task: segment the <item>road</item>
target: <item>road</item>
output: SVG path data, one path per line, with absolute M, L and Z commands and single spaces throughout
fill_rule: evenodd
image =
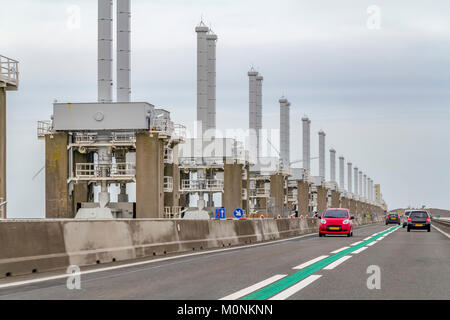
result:
M 81 290 L 67 290 L 66 278 L 53 279 L 56 273 L 0 280 L 0 299 L 164 299 L 187 300 L 246 299 L 272 299 L 276 300 L 295 299 L 450 299 L 450 238 L 433 228 L 431 234 L 424 231 L 407 231 L 394 225 L 372 225 L 356 229 L 354 238 L 340 237 L 319 238 L 316 234 L 284 241 L 215 251 L 169 258 L 165 260 L 139 261 L 126 267 L 115 264 L 85 270 L 91 273 L 81 274 Z M 367 280 L 372 274 L 366 273 L 369 266 L 379 266 L 381 289 L 368 289 Z M 50 280 L 33 282 L 40 277 L 50 277 Z M 23 285 L 14 285 L 19 281 L 23 281 Z

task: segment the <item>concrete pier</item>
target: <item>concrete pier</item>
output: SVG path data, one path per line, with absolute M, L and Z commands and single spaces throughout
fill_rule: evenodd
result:
M 243 165 L 235 163 L 236 164 L 224 164 L 224 185 L 223 204 L 222 204 L 226 211 L 226 218 L 234 218 L 234 211 L 239 208 L 243 209 L 242 208 L 242 175 Z
M 0 200 L 6 201 L 6 141 L 6 93 L 5 88 L 0 88 Z M 0 208 L 0 219 L 6 219 L 6 205 Z
M 322 214 L 327 208 L 327 191 L 325 187 L 319 186 L 321 187 L 317 187 L 317 212 L 318 214 Z
M 142 132 L 137 134 L 136 139 L 136 218 L 162 218 L 164 210 L 164 145 L 163 141 L 159 139 L 158 134 L 154 133 L 151 137 L 149 132 Z
M 304 181 L 299 181 L 298 184 L 298 214 L 299 216 L 304 215 L 302 216 L 307 216 L 309 212 L 309 186 L 308 182 Z
M 286 177 L 282 174 L 276 174 L 271 176 L 270 183 L 270 197 L 274 199 L 274 207 L 273 216 L 276 217 L 280 215 L 283 217 L 285 205 L 285 195 L 286 197 L 284 185 L 285 187 L 285 179 Z
M 47 135 L 45 138 L 45 144 L 46 154 L 45 158 L 46 198 L 46 218 L 50 219 L 59 218 L 74 218 L 73 209 L 69 198 L 67 181 L 68 179 L 68 168 L 69 164 L 67 147 L 68 143 L 68 133 L 55 133 L 52 135 Z

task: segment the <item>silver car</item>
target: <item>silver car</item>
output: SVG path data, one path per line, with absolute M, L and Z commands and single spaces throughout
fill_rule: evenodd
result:
M 408 219 L 412 211 L 411 210 L 407 210 L 404 213 L 403 217 L 402 215 L 402 225 L 404 229 L 406 227 L 408 223 Z

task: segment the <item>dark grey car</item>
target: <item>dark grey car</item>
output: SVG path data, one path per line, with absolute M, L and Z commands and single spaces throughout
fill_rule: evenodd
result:
M 427 211 L 422 210 L 419 210 L 415 211 L 411 211 L 407 224 L 407 230 L 409 233 L 411 229 L 424 229 L 428 231 L 429 233 L 431 230 L 431 217 L 428 213 Z
M 386 225 L 391 224 L 396 224 L 400 225 L 400 218 L 398 214 L 393 212 L 392 213 L 388 213 L 386 217 Z

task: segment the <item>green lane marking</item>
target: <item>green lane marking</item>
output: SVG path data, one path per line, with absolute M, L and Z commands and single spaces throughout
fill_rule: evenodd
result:
M 277 281 L 263 288 L 251 293 L 243 297 L 239 300 L 264 300 L 269 298 L 277 294 L 325 267 L 335 261 L 361 248 L 383 236 L 393 230 L 399 228 L 399 226 L 393 227 L 361 243 L 355 246 L 340 252 L 322 260 L 295 273 Z

